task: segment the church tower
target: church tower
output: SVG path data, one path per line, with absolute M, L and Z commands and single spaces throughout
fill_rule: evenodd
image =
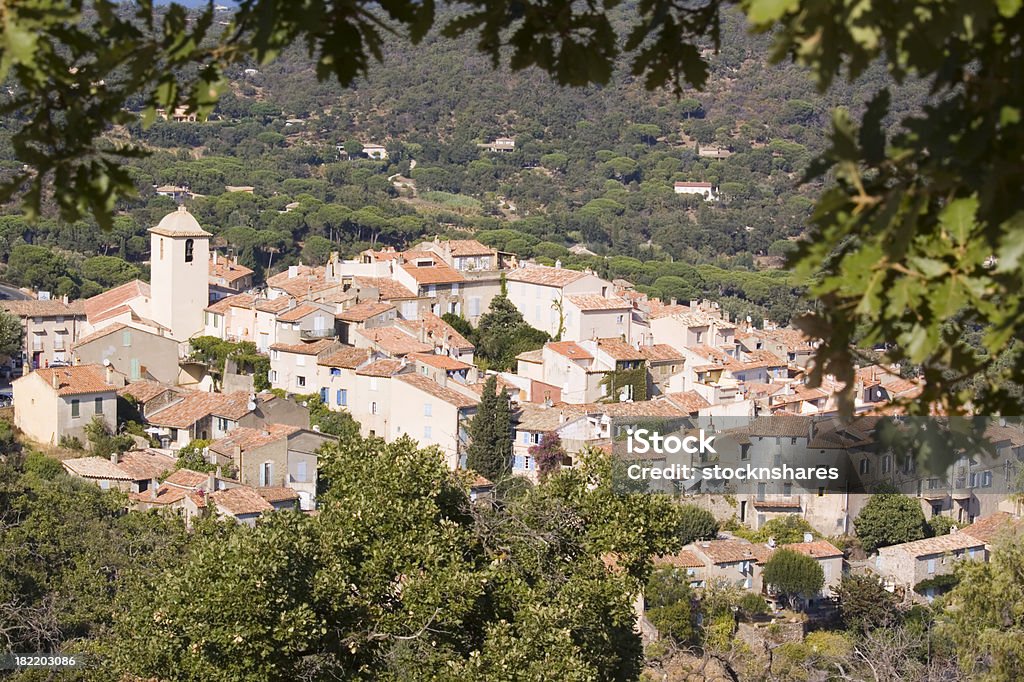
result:
M 177 210 L 165 216 L 156 227 L 150 228 L 151 240 L 151 312 L 153 320 L 169 329 L 169 335 L 176 340 L 185 341 L 204 328 L 204 310 L 209 304 L 209 239 L 211 234 L 202 229 L 198 222 L 182 205 Z

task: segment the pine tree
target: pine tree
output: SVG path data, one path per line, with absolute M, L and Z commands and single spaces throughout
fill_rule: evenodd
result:
M 477 414 L 471 421 L 469 429 L 471 441 L 467 451 L 467 467 L 494 482 L 500 481 L 511 473 L 511 410 L 508 397 L 504 389 L 498 392 L 496 377 L 492 375 L 485 382 Z

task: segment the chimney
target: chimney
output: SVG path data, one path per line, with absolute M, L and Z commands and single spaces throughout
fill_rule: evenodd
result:
M 693 309 L 697 309 L 698 307 L 699 302 L 695 299 L 691 299 L 689 302 L 689 307 Z
M 214 472 L 209 472 L 207 477 L 206 488 L 205 488 L 207 492 L 212 492 L 216 491 L 216 477 Z
M 58 370 L 54 369 L 51 374 L 52 378 L 52 386 L 54 390 L 58 390 L 60 387 L 60 381 L 59 374 Z
M 562 267 L 562 263 L 560 259 L 556 259 L 554 267 L 556 268 L 560 268 Z
M 119 452 L 114 451 L 116 452 L 111 453 L 110 456 L 110 462 L 115 465 L 119 464 L 120 456 Z
M 291 279 L 297 277 L 298 273 L 298 266 L 293 265 L 288 267 L 288 278 Z
M 113 379 L 114 371 L 112 365 L 105 365 L 105 382 L 108 384 L 113 385 Z
M 215 266 L 218 262 L 218 253 L 215 249 L 212 252 L 212 261 Z
M 158 496 L 157 490 L 159 486 L 159 481 L 155 478 L 151 478 L 149 486 L 150 492 L 150 500 L 156 500 Z
M 67 294 L 66 294 L 62 297 L 62 301 L 64 305 L 68 305 L 69 303 L 69 298 Z

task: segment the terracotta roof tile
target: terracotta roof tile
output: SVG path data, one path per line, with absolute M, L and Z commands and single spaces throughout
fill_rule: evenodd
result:
M 459 272 L 442 262 L 436 262 L 432 265 L 428 266 L 418 266 L 412 262 L 407 262 L 400 267 L 415 280 L 418 284 L 423 285 L 451 283 L 464 281 L 465 279 Z
M 991 515 L 977 519 L 974 523 L 963 528 L 959 532 L 987 544 L 992 544 L 993 541 L 1002 536 L 1018 536 L 1024 533 L 1024 520 L 1005 512 L 997 512 Z
M 597 341 L 598 348 L 617 361 L 641 361 L 645 359 L 645 355 L 641 351 L 619 338 L 599 338 Z
M 506 276 L 507 281 L 531 283 L 551 287 L 563 287 L 587 276 L 585 272 L 561 268 L 531 265 L 511 270 Z
M 301 430 L 299 427 L 282 424 L 267 424 L 262 428 L 236 427 L 223 437 L 213 442 L 209 446 L 210 450 L 219 453 L 229 455 L 234 453 L 237 446 L 244 452 L 286 439 L 291 435 Z
M 496 251 L 476 240 L 449 240 L 440 243 L 443 246 L 447 246 L 450 252 L 453 257 L 492 255 Z
M 894 551 L 904 552 L 913 557 L 919 557 L 981 547 L 985 542 L 965 533 L 956 532 L 945 535 L 879 548 L 880 552 L 890 553 Z
M 366 348 L 344 347 L 319 359 L 317 364 L 322 366 L 355 369 L 369 360 L 373 352 Z
M 0 308 L 15 316 L 22 317 L 81 317 L 85 315 L 84 301 L 78 300 L 66 304 L 60 299 L 42 300 L 33 299 L 29 300 L 0 300 Z
M 337 314 L 336 318 L 344 321 L 353 322 L 363 322 L 371 318 L 388 312 L 395 309 L 394 305 L 386 302 L 364 301 L 353 306 Z
M 781 545 L 782 548 L 797 552 L 813 558 L 822 558 L 841 557 L 845 554 L 829 542 L 825 540 L 816 540 L 809 542 L 793 543 Z
M 175 391 L 175 388 L 153 381 L 142 380 L 135 381 L 117 390 L 118 396 L 132 396 L 138 403 L 145 403 L 159 396 L 168 391 Z
M 417 295 L 398 282 L 391 279 L 378 277 L 354 277 L 354 282 L 361 288 L 370 288 L 377 289 L 381 300 L 390 300 L 413 299 L 417 297 Z
M 667 399 L 684 411 L 691 414 L 705 408 L 710 407 L 710 403 L 705 398 L 695 391 L 691 390 L 686 392 L 672 393 L 666 395 Z
M 226 394 L 191 391 L 183 394 L 182 399 L 148 416 L 147 421 L 153 425 L 174 428 L 189 428 L 198 421 L 208 416 L 213 415 L 237 421 L 248 413 L 249 394 L 245 390 Z
M 617 297 L 604 297 L 597 294 L 576 294 L 563 297 L 582 311 L 619 310 L 632 309 L 632 304 L 624 299 Z
M 253 274 L 253 270 L 243 265 L 234 262 L 219 256 L 216 263 L 211 257 L 209 264 L 209 274 L 211 278 L 217 278 L 222 279 L 230 284 Z
M 260 514 L 274 510 L 273 506 L 252 488 L 244 486 L 234 488 L 219 490 L 210 494 L 209 497 L 219 510 L 233 516 Z
M 275 343 L 270 346 L 270 350 L 303 355 L 318 355 L 326 351 L 332 350 L 336 346 L 338 342 L 332 338 L 327 338 L 309 342 L 302 342 L 295 344 Z
M 384 327 L 382 328 L 356 330 L 356 333 L 374 345 L 390 355 L 399 356 L 415 352 L 428 352 L 433 351 L 434 345 L 423 343 L 412 336 L 400 330 L 396 327 Z
M 105 457 L 89 456 L 90 457 L 73 458 L 62 460 L 61 464 L 71 473 L 79 477 L 96 479 L 126 481 L 136 480 L 126 471 Z
M 565 357 L 574 360 L 594 360 L 593 356 L 581 346 L 575 342 L 571 341 L 564 341 L 562 342 L 549 342 L 545 344 L 545 348 Z
M 434 367 L 448 371 L 458 371 L 472 368 L 472 365 L 468 364 L 445 355 L 441 355 L 433 353 L 409 353 L 410 359 L 414 359 Z
M 641 345 L 640 352 L 646 359 L 653 363 L 660 362 L 680 362 L 684 361 L 684 357 L 681 352 L 669 345 L 665 344 L 655 344 L 651 345 Z
M 116 309 L 120 309 L 130 301 L 137 298 L 149 298 L 151 294 L 150 285 L 140 280 L 134 280 L 127 283 L 92 297 L 83 301 L 85 313 L 90 322 L 98 321 L 104 314 Z
M 403 367 L 401 360 L 395 359 L 380 359 L 356 370 L 357 375 L 376 377 L 390 377 L 398 373 Z
M 241 308 L 249 308 L 254 305 L 256 298 L 253 294 L 241 293 L 220 299 L 205 309 L 208 311 L 221 314 L 226 314 L 232 307 Z
M 704 561 L 691 551 L 684 549 L 673 555 L 664 555 L 660 556 L 655 559 L 655 564 L 659 566 L 671 566 L 679 568 L 700 568 L 704 567 Z
M 478 400 L 459 392 L 442 386 L 420 374 L 411 373 L 397 376 L 398 380 L 408 384 L 423 392 L 458 408 L 472 407 L 478 404 Z
M 106 369 L 100 365 L 79 365 L 66 367 L 39 369 L 17 380 L 22 382 L 35 374 L 49 386 L 53 386 L 56 379 L 58 387 L 56 391 L 57 395 L 64 396 L 110 392 L 116 391 L 115 386 L 106 382 Z
M 307 316 L 317 312 L 322 312 L 322 309 L 314 305 L 307 303 L 303 303 L 278 315 L 277 319 L 281 322 L 297 322 Z
M 735 563 L 752 560 L 759 564 L 765 562 L 772 552 L 764 545 L 751 543 L 745 540 L 735 539 L 723 539 L 697 542 L 691 545 L 696 551 L 708 557 L 716 565 Z
M 164 483 L 180 487 L 189 488 L 195 488 L 205 484 L 208 480 L 208 474 L 185 468 L 182 468 L 175 471 L 164 480 Z
M 276 503 L 299 500 L 299 495 L 295 490 L 285 487 L 255 487 L 255 492 L 266 501 L 272 503 Z
M 156 478 L 174 469 L 176 462 L 175 458 L 163 454 L 150 449 L 128 451 L 119 456 L 118 466 L 136 481 Z

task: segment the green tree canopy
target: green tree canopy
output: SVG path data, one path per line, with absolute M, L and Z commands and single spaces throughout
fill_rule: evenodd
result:
M 822 589 L 824 582 L 824 570 L 814 558 L 792 550 L 783 548 L 775 551 L 764 566 L 763 578 L 766 584 L 770 586 L 791 603 L 797 597 L 810 598 L 816 596 Z
M 865 551 L 872 552 L 880 547 L 923 539 L 926 535 L 926 521 L 919 502 L 914 498 L 898 493 L 885 492 L 872 495 L 865 506 L 854 520 L 854 527 Z
M 511 473 L 512 441 L 511 409 L 509 399 L 503 387 L 499 393 L 495 375 L 489 375 L 485 381 L 476 415 L 472 419 L 469 426 L 470 443 L 467 450 L 466 466 L 493 482 L 498 483 L 507 478 Z
M 711 512 L 692 504 L 681 505 L 680 512 L 681 543 L 686 544 L 699 540 L 714 539 L 717 535 L 719 528 L 719 524 Z

